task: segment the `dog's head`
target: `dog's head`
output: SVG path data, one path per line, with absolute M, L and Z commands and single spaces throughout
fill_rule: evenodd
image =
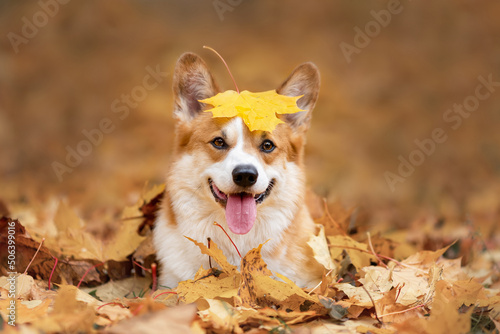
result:
M 319 73 L 315 65 L 311 63 L 305 63 L 297 67 L 276 91 L 280 94 L 290 96 L 302 96 L 297 103 L 302 112 L 278 116 L 285 122 L 278 125 L 273 132 L 259 131 L 251 132 L 240 118 L 212 118 L 211 112 L 202 112 L 209 107 L 199 101 L 216 95 L 219 91 L 218 87 L 204 61 L 195 54 L 187 53 L 180 57 L 175 68 L 173 83 L 175 102 L 174 116 L 177 120 L 176 145 L 177 160 L 173 167 L 176 177 L 171 179 L 175 186 L 192 192 L 191 196 L 197 196 L 203 202 L 209 201 L 208 210 L 224 210 L 227 225 L 232 232 L 238 234 L 246 234 L 251 230 L 262 208 L 273 206 L 277 210 L 277 206 L 285 204 L 288 208 L 298 206 L 298 202 L 303 199 L 304 179 L 302 170 L 303 148 L 305 141 L 305 133 L 309 126 L 312 111 L 318 96 L 320 82 Z

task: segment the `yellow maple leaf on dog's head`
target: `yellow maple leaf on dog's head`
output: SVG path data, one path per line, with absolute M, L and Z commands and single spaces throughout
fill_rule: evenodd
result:
M 200 100 L 200 102 L 212 105 L 212 109 L 205 110 L 205 112 L 212 112 L 214 118 L 219 117 L 241 117 L 251 131 L 258 130 L 272 132 L 279 123 L 284 123 L 275 114 L 290 114 L 303 111 L 297 105 L 297 100 L 302 96 L 291 97 L 278 94 L 275 90 L 253 93 L 245 90 L 240 93 L 232 90 L 229 90 L 218 94 L 208 99 Z

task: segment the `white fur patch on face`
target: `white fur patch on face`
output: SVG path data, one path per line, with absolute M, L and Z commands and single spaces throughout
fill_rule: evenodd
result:
M 245 125 L 240 117 L 236 117 L 227 124 L 223 129 L 227 136 L 227 142 L 233 146 L 229 151 L 226 157 L 221 161 L 210 166 L 206 171 L 207 176 L 212 179 L 219 189 L 225 193 L 234 193 L 240 191 L 233 181 L 232 172 L 238 165 L 251 165 L 256 168 L 258 175 L 256 183 L 252 186 L 248 188 L 248 191 L 257 194 L 264 192 L 268 188 L 270 181 L 273 177 L 269 173 L 258 158 L 254 154 L 245 151 L 245 144 L 251 140 L 245 134 L 244 129 Z

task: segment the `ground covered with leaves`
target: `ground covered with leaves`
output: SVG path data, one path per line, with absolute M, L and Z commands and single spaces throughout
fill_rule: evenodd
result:
M 394 2 L 313 2 L 291 0 L 286 3 L 269 1 L 111 1 L 1 0 L 0 5 L 0 115 L 0 218 L 0 306 L 3 330 L 13 332 L 8 323 L 12 272 L 17 272 L 16 321 L 20 332 L 189 332 L 330 332 L 498 333 L 499 310 L 500 214 L 500 89 L 499 1 L 454 1 L 442 2 L 399 1 L 398 13 L 389 17 L 382 15 Z M 161 188 L 142 190 L 146 180 L 161 185 L 171 158 L 174 126 L 172 116 L 172 72 L 177 58 L 187 50 L 205 58 L 222 89 L 235 89 L 220 60 L 201 46 L 210 44 L 224 56 L 241 89 L 256 92 L 275 89 L 298 64 L 312 60 L 321 71 L 321 89 L 308 134 L 305 161 L 308 184 L 317 195 L 307 195 L 308 206 L 320 227 L 310 243 L 325 268 L 325 277 L 316 289 L 303 290 L 265 269 L 257 250 L 243 256 L 241 268 L 228 266 L 223 256 L 210 247 L 213 270 L 204 267 L 193 281 L 184 282 L 174 291 L 156 284 L 157 271 L 149 235 Z M 113 120 L 114 130 L 98 138 L 90 151 L 61 176 L 53 169 L 54 163 L 67 163 L 69 157 L 105 119 Z M 127 105 L 124 99 L 143 85 L 144 78 L 157 68 L 162 75 L 145 97 Z M 490 77 L 492 84 L 478 91 L 490 96 L 458 113 L 455 108 L 473 101 L 479 85 Z M 405 173 L 400 173 L 401 160 L 419 155 L 425 159 Z M 444 129 L 447 140 L 429 149 L 429 140 L 436 129 Z M 15 234 L 16 264 L 9 269 L 9 243 Z M 366 41 L 358 34 L 368 28 L 381 28 Z M 401 174 L 393 188 L 384 176 L 386 172 Z M 30 30 L 26 23 L 40 22 L 48 10 L 47 22 Z M 341 45 L 355 46 L 357 51 L 346 57 Z M 10 34 L 21 36 L 24 42 L 13 47 Z M 213 5 L 227 4 L 221 12 Z
M 261 257 L 261 250 L 267 244 L 259 245 L 242 257 L 240 267 L 235 267 L 227 262 L 225 254 L 212 242 L 209 246 L 191 239 L 211 260 L 212 268 L 200 268 L 194 279 L 181 282 L 175 290 L 157 284 L 158 271 L 150 238 L 153 218 L 165 186 L 156 186 L 144 192 L 136 205 L 124 209 L 119 229 L 104 239 L 95 237 L 85 229 L 83 222 L 65 202 L 61 201 L 50 210 L 24 209 L 24 221 L 5 217 L 0 220 L 1 263 L 8 263 L 9 234 L 15 236 L 16 268 L 2 267 L 0 282 L 0 308 L 3 329 L 8 333 L 17 331 L 8 325 L 11 301 L 15 301 L 16 329 L 26 333 L 94 332 L 127 333 L 133 332 L 156 333 L 166 331 L 172 333 L 320 333 L 496 333 L 500 327 L 500 250 L 498 246 L 498 227 L 491 225 L 493 238 L 484 238 L 476 229 L 473 223 L 456 224 L 450 220 L 428 217 L 403 230 L 385 229 L 371 234 L 353 222 L 353 211 L 336 203 L 329 203 L 310 192 L 307 203 L 317 223 L 317 234 L 308 241 L 316 260 L 324 266 L 324 276 L 315 288 L 301 289 L 283 275 L 271 272 Z M 13 276 L 17 290 L 14 299 L 9 295 Z

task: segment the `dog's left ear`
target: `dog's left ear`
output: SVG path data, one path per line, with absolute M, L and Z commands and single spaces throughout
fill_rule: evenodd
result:
M 292 114 L 284 114 L 281 118 L 296 129 L 303 126 L 307 129 L 309 126 L 313 110 L 319 94 L 320 80 L 320 76 L 318 68 L 311 61 L 298 66 L 276 91 L 279 94 L 287 96 L 298 96 L 303 95 L 297 102 L 298 107 L 305 111 Z

